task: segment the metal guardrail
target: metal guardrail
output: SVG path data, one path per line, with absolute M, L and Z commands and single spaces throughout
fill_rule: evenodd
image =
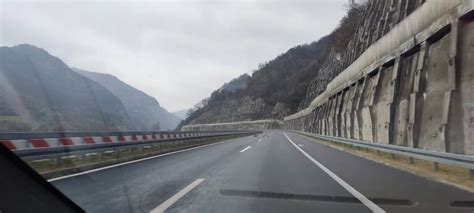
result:
M 247 134 L 248 135 L 258 133 L 253 131 L 244 131 L 240 132 L 223 132 L 216 134 L 204 136 L 187 137 L 177 138 L 170 138 L 164 139 L 143 141 L 127 142 L 102 143 L 94 144 L 86 144 L 70 146 L 66 146 L 50 147 L 40 148 L 24 149 L 14 150 L 14 153 L 20 157 L 25 160 L 35 160 L 53 158 L 58 158 L 67 156 L 80 155 L 91 153 L 101 153 L 107 151 L 114 151 L 114 152 L 125 149 L 136 148 L 155 145 L 171 143 L 178 142 L 185 140 L 201 139 L 218 137 L 222 136 L 243 135 Z
M 474 156 L 440 152 L 421 149 L 387 144 L 381 144 L 362 141 L 351 139 L 336 137 L 332 136 L 328 136 L 305 132 L 299 131 L 293 131 L 301 134 L 308 136 L 316 138 L 323 139 L 343 144 L 351 145 L 353 146 L 371 149 L 388 153 L 409 157 L 410 159 L 413 158 L 429 161 L 435 163 L 435 169 L 437 169 L 437 163 L 444 164 L 466 168 L 470 170 L 472 175 L 474 175 Z
M 139 131 L 125 132 L 115 131 L 109 132 L 105 131 L 77 132 L 72 131 L 70 132 L 4 132 L 0 133 L 0 140 L 10 140 L 25 139 L 48 138 L 58 138 L 75 137 L 98 136 L 96 137 L 107 136 L 114 136 L 145 135 L 149 135 L 154 134 L 159 135 L 164 134 L 169 135 L 178 134 L 201 133 L 215 133 L 230 132 L 228 131 Z

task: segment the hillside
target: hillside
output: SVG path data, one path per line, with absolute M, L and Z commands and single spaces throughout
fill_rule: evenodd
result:
M 123 104 L 133 125 L 140 130 L 157 130 L 158 125 L 160 130 L 174 130 L 178 124 L 182 119 L 162 108 L 156 99 L 133 87 L 125 83 L 116 77 L 108 74 L 97 73 L 73 68 L 74 71 L 98 83 L 112 92 L 112 94 L 118 97 Z
M 327 59 L 318 71 L 319 74 L 312 80 L 307 89 L 306 94 L 300 103 L 298 109 L 300 110 L 307 107 L 313 99 L 323 92 L 330 81 L 355 61 L 367 48 L 378 40 L 391 30 L 398 23 L 411 13 L 422 4 L 422 1 L 413 1 L 395 0 L 391 2 L 387 1 L 376 1 L 372 0 L 362 5 L 355 5 L 350 9 L 345 17 L 341 21 L 339 26 L 332 34 L 335 40 L 335 44 L 332 48 Z
M 218 91 L 223 92 L 231 93 L 236 91 L 239 90 L 243 90 L 247 88 L 248 86 L 249 80 L 252 78 L 247 74 L 246 73 L 234 79 L 229 82 L 225 83 L 222 87 L 218 89 Z
M 301 100 L 304 99 L 308 86 L 312 80 L 318 75 L 318 71 L 328 56 L 337 39 L 331 34 L 309 44 L 300 45 L 292 48 L 274 59 L 268 62 L 261 64 L 257 70 L 253 71 L 253 74 L 246 79 L 247 83 L 246 87 L 237 89 L 233 91 L 223 91 L 221 88 L 213 92 L 206 103 L 194 109 L 194 112 L 181 124 L 184 125 L 206 123 L 229 122 L 255 120 L 272 118 L 281 119 L 297 110 Z
M 84 77 L 73 71 L 58 58 L 51 55 L 44 50 L 27 44 L 10 47 L 0 47 L 0 131 L 60 131 L 64 130 L 71 131 L 101 130 L 105 131 L 135 129 L 132 124 L 128 122 L 129 118 L 121 101 L 108 90 L 99 84 Z
M 206 123 L 227 122 L 254 120 L 270 118 L 274 118 L 281 119 L 298 109 L 299 101 L 304 97 L 307 86 L 313 78 L 317 75 L 316 71 L 324 61 L 332 43 L 332 38 L 328 36 L 310 44 L 297 46 L 289 50 L 285 53 L 270 61 L 261 65 L 259 69 L 253 72 L 252 76 L 243 75 L 227 83 L 222 87 L 212 93 L 210 97 L 193 109 L 193 111 L 188 118 L 181 123 L 182 125 Z M 226 89 L 230 84 L 233 89 Z M 231 85 L 241 85 L 239 87 L 235 87 Z
M 396 0 L 391 3 L 386 1 L 368 1 L 362 4 L 351 4 L 346 15 L 332 33 L 310 44 L 302 45 L 292 48 L 285 53 L 270 61 L 261 65 L 248 80 L 246 88 L 229 92 L 219 89 L 213 92 L 210 97 L 196 106 L 191 115 L 180 124 L 183 125 L 245 121 L 265 119 L 281 119 L 286 116 L 294 113 L 308 106 L 315 97 L 325 90 L 328 83 L 348 66 L 370 46 L 419 6 L 421 2 L 415 1 L 408 1 Z

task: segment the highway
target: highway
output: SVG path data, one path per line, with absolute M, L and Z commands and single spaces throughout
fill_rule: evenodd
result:
M 450 203 L 470 200 L 474 200 L 474 194 L 463 190 L 423 178 L 310 141 L 296 133 L 276 131 L 266 131 L 261 134 L 226 141 L 202 147 L 102 169 L 84 174 L 55 179 L 50 182 L 88 212 L 272 212 L 433 212 L 473 212 L 473 207 L 451 207 Z

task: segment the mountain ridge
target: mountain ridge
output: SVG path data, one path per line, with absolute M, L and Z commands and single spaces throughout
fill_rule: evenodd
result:
M 95 74 L 104 76 L 114 82 L 121 82 L 121 86 L 132 95 L 145 98 L 135 100 L 136 104 L 154 108 L 154 112 L 144 111 L 137 112 L 126 107 L 130 104 L 123 99 L 123 89 L 111 88 L 75 71 L 67 65 L 59 58 L 50 54 L 45 50 L 29 44 L 21 44 L 10 47 L 4 46 L 0 47 L 0 132 L 25 131 L 103 131 L 156 130 L 160 129 L 170 130 L 174 129 L 180 119 L 160 106 L 156 99 L 139 90 L 121 81 L 115 76 L 108 74 Z M 137 120 L 137 114 L 153 114 Z
M 160 106 L 159 102 L 153 97 L 140 90 L 139 90 L 128 84 L 122 81 L 117 77 L 110 74 L 100 73 L 88 71 L 76 68 L 71 68 L 76 72 L 98 83 L 106 88 L 121 100 L 127 111 L 132 123 L 140 129 L 145 130 L 156 130 L 157 124 L 161 130 L 174 130 L 181 120 L 181 119 Z
M 74 72 L 63 62 L 57 57 L 51 55 L 43 49 L 27 44 L 10 47 L 0 47 L 0 56 L 2 60 L 0 66 L 0 99 L 3 107 L 0 113 L 0 131 L 85 131 L 94 130 L 107 131 L 133 129 L 132 125 L 127 122 L 128 118 L 124 108 L 120 101 L 106 89 L 100 85 Z M 96 99 L 94 95 L 102 95 L 104 99 Z

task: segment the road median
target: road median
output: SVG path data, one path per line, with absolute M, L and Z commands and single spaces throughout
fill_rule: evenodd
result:
M 133 148 L 120 150 L 111 152 L 95 153 L 78 157 L 73 155 L 71 156 L 63 157 L 60 164 L 57 163 L 55 159 L 46 159 L 27 161 L 28 164 L 46 179 L 52 179 L 68 175 L 75 174 L 92 170 L 118 164 L 165 154 L 193 148 L 216 143 L 247 136 L 249 135 L 228 135 L 209 138 L 205 138 L 191 139 L 179 141 L 175 141 L 171 143 L 163 143 L 140 148 Z

